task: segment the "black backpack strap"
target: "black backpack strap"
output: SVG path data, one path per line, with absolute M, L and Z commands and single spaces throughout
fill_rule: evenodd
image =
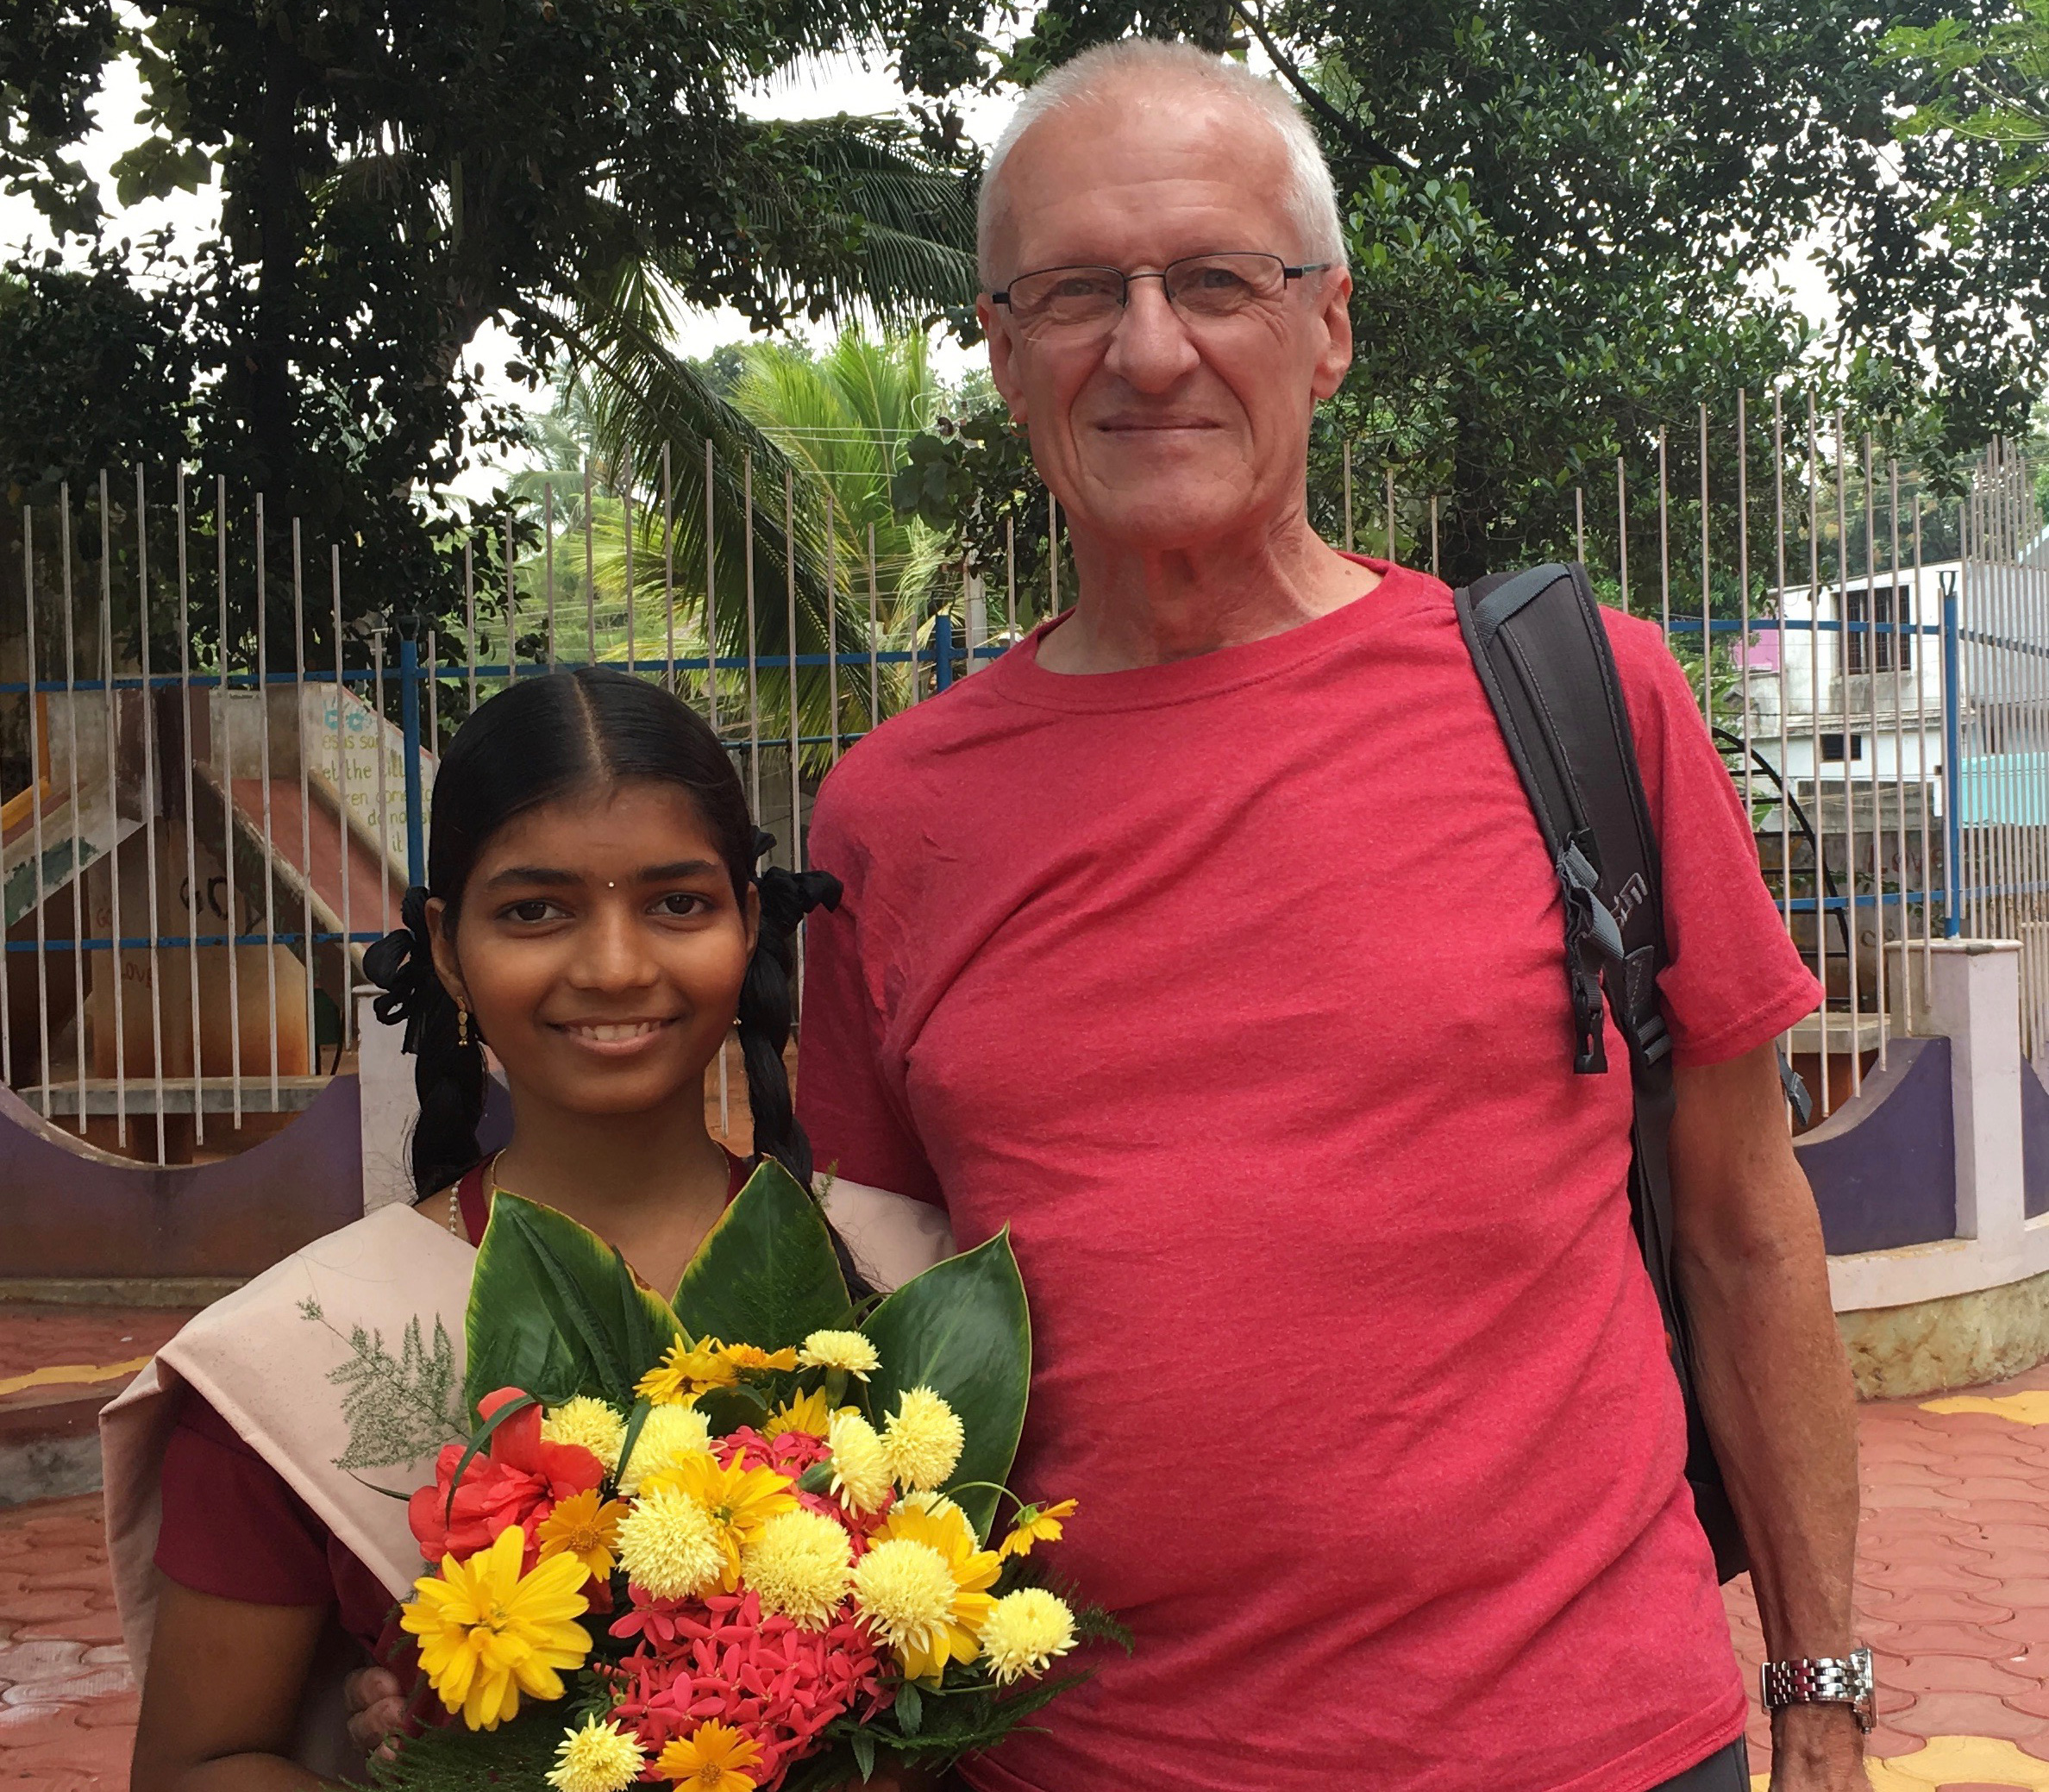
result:
M 1602 997 L 1627 1045 L 1634 1100 L 1631 1188 L 1632 1221 L 1661 1309 L 1689 1417 L 1689 1479 L 1724 1580 L 1744 1568 L 1742 1546 L 1695 1399 L 1691 1335 L 1673 1273 L 1673 1227 L 1668 1145 L 1673 1100 L 1670 1036 L 1658 999 L 1656 975 L 1666 956 L 1659 857 L 1626 706 L 1606 630 L 1582 565 L 1554 563 L 1483 579 L 1455 594 L 1456 609 L 1471 656 L 1541 832 L 1560 886 L 1565 916 L 1564 962 L 1572 1009 L 1574 1071 L 1584 1075 L 1607 1070 Z

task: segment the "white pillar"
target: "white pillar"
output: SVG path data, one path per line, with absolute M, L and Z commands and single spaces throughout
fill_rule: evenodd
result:
M 2020 1250 L 2025 1230 L 2019 1006 L 2020 943 L 1960 939 L 1938 942 L 1931 949 L 1927 993 L 1929 1024 L 1951 1040 L 1952 1096 L 1957 1153 L 1957 1236 L 1977 1239 L 1996 1255 Z

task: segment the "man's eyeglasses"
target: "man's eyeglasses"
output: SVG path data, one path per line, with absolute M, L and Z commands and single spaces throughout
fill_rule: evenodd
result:
M 1291 281 L 1334 265 L 1327 261 L 1291 266 L 1276 255 L 1250 252 L 1224 252 L 1179 258 L 1157 273 L 1127 273 L 1107 266 L 1081 266 L 1050 268 L 1019 275 L 1004 290 L 990 294 L 993 303 L 1006 307 L 1026 336 L 1055 335 L 1076 339 L 1110 332 L 1127 304 L 1132 281 L 1159 279 L 1169 304 L 1188 322 L 1225 320 L 1279 300 Z

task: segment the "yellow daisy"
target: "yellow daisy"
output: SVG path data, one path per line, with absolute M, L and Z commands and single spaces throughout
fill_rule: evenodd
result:
M 557 1751 L 556 1763 L 545 1777 L 560 1792 L 622 1792 L 639 1777 L 645 1764 L 645 1749 L 636 1736 L 622 1732 L 615 1722 L 592 1716 L 579 1728 L 567 1732 Z
M 1071 1499 L 1043 1507 L 1033 1505 L 1022 1507 L 1012 1528 L 995 1551 L 999 1559 L 1028 1556 L 1037 1542 L 1059 1542 L 1063 1533 L 1062 1521 L 1075 1514 L 1079 1502 Z
M 671 1345 L 658 1365 L 643 1375 L 634 1388 L 636 1394 L 657 1406 L 691 1404 L 705 1392 L 736 1384 L 740 1371 L 718 1340 L 710 1338 L 692 1345 L 680 1338 Z
M 734 1368 L 744 1371 L 793 1371 L 798 1367 L 798 1353 L 794 1346 L 771 1352 L 752 1344 L 737 1344 L 723 1347 L 722 1355 Z
M 526 1540 L 523 1527 L 509 1525 L 491 1546 L 459 1563 L 453 1556 L 443 1557 L 440 1576 L 415 1582 L 415 1598 L 401 1609 L 400 1626 L 420 1639 L 421 1667 L 448 1710 L 461 1713 L 469 1729 L 492 1729 L 517 1714 L 522 1694 L 543 1701 L 559 1700 L 565 1692 L 560 1671 L 581 1666 L 592 1644 L 588 1632 L 573 1621 L 588 1609 L 581 1591 L 588 1575 L 581 1560 L 566 1553 L 539 1563 L 527 1576 L 519 1572 Z
M 600 1496 L 595 1489 L 576 1494 L 556 1503 L 536 1532 L 541 1561 L 564 1553 L 581 1560 L 591 1576 L 601 1579 L 610 1575 L 613 1567 L 620 1523 L 630 1508 L 622 1501 L 600 1502 Z
M 771 1413 L 760 1427 L 762 1436 L 770 1439 L 793 1430 L 822 1438 L 827 1438 L 835 1409 L 822 1388 L 797 1395 Z
M 699 1725 L 689 1736 L 669 1742 L 656 1760 L 656 1772 L 674 1783 L 676 1792 L 752 1792 L 758 1783 L 751 1770 L 761 1764 L 762 1746 L 736 1727 L 711 1719 Z

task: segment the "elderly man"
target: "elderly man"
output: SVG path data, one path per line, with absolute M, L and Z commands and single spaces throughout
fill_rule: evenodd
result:
M 1029 94 L 992 158 L 981 204 L 981 309 L 995 379 L 1066 515 L 1081 589 L 1073 611 L 945 696 L 896 718 L 849 754 L 819 796 L 811 855 L 847 881 L 843 908 L 811 924 L 800 1102 L 820 1158 L 846 1179 L 943 1206 L 963 1245 L 1010 1225 L 1034 1300 L 1037 1373 L 1017 1482 L 1034 1496 L 1079 1498 L 1061 1567 L 1129 1621 L 1138 1645 L 964 1776 L 981 1792 L 1317 1792 L 1385 1786 L 1442 1792 L 1735 1792 L 1747 1703 L 1686 1482 L 1682 1409 L 1628 1212 L 1629 1078 L 1571 1075 L 1553 871 L 1439 583 L 1332 549 L 1306 517 L 1311 416 L 1348 367 L 1350 285 L 1329 178 L 1304 123 L 1267 83 L 1186 48 L 1131 42 L 1081 57 Z M 1768 1646 L 1776 1658 L 1846 1657 L 1856 1501 L 1852 1403 L 1813 1204 L 1788 1143 L 1771 1041 L 1817 999 L 1756 874 L 1746 820 L 1656 631 L 1618 617 L 1610 627 L 1663 852 L 1670 957 L 1661 984 L 1679 1066 L 1672 1155 L 1682 1281 L 1697 1325 L 1703 1400 L 1750 1545 Z M 1841 1703 L 1795 1703 L 1775 1718 L 1774 1785 L 1787 1792 L 1862 1785 L 1856 1716 Z

